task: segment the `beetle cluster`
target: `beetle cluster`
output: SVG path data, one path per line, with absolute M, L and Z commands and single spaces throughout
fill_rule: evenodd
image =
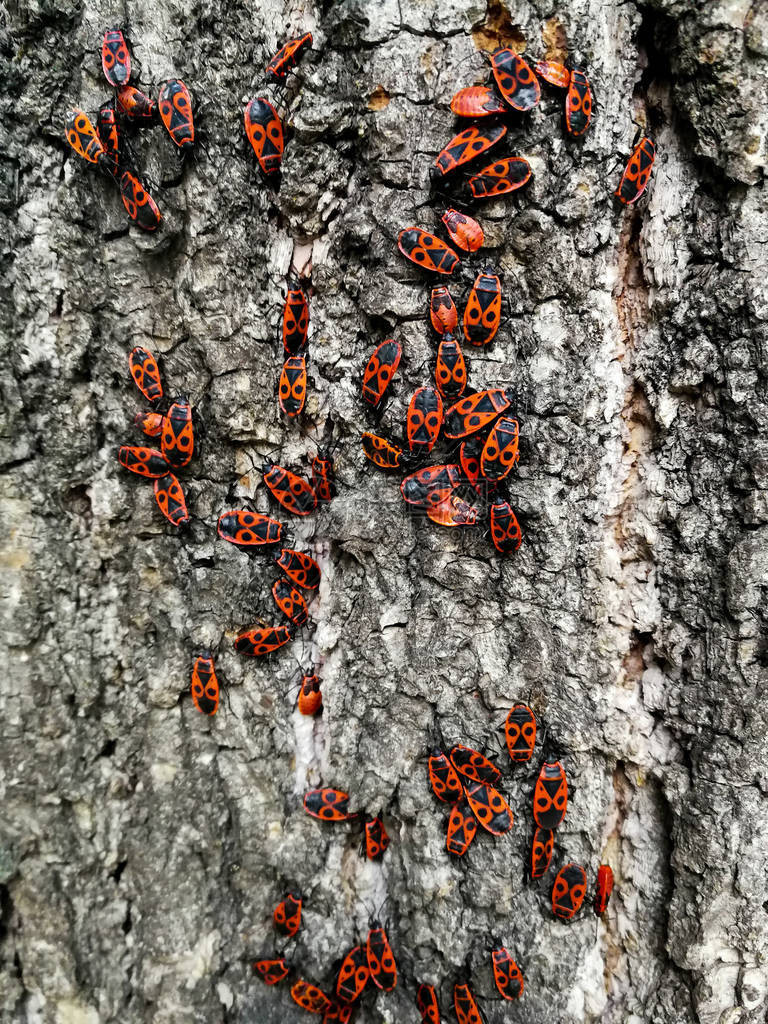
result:
M 129 355 L 129 368 L 134 381 L 142 394 L 152 406 L 152 410 L 138 412 L 133 422 L 149 437 L 160 437 L 160 449 L 143 446 L 123 445 L 118 452 L 118 460 L 123 467 L 136 474 L 154 480 L 154 492 L 157 503 L 164 516 L 176 527 L 186 526 L 189 519 L 184 493 L 180 483 L 173 471 L 186 467 L 194 455 L 195 439 L 191 406 L 186 397 L 179 396 L 162 415 L 158 410 L 164 394 L 158 363 L 150 351 L 136 346 Z
M 274 106 L 267 98 L 260 96 L 250 100 L 244 111 L 244 122 L 245 134 L 253 149 L 262 173 L 268 181 L 278 184 L 284 147 L 283 123 Z M 268 81 L 282 85 L 301 57 L 303 52 L 312 46 L 312 34 L 308 32 L 285 43 L 270 61 L 267 66 L 265 74 Z
M 133 155 L 125 137 L 126 129 L 132 130 L 153 125 L 159 117 L 182 157 L 191 151 L 194 145 L 195 133 L 191 96 L 185 84 L 177 77 L 161 83 L 157 103 L 131 83 L 132 68 L 130 51 L 122 31 L 118 28 L 105 30 L 101 52 L 103 72 L 115 95 L 98 109 L 95 128 L 86 111 L 76 108 L 66 115 L 65 138 L 74 151 L 84 160 L 97 166 L 117 184 L 126 210 L 131 220 L 146 231 L 156 231 L 162 220 L 162 215 L 138 173 Z

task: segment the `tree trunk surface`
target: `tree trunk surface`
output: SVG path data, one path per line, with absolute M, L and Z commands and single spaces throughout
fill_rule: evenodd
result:
M 341 0 L 316 6 L 136 0 L 118 11 L 92 0 L 12 2 L 2 26 L 2 463 L 3 765 L 0 835 L 0 1018 L 49 1024 L 302 1021 L 285 983 L 270 990 L 253 974 L 252 961 L 277 947 L 270 912 L 289 887 L 304 891 L 304 925 L 287 952 L 299 975 L 331 990 L 333 965 L 381 913 L 401 970 L 396 991 L 364 996 L 356 1021 L 416 1024 L 415 984 L 438 984 L 444 1017 L 466 962 L 477 995 L 494 995 L 487 950 L 500 939 L 522 967 L 526 989 L 519 1003 L 482 1002 L 487 1020 L 539 1023 L 764 1022 L 768 1005 L 768 724 L 766 612 L 768 577 L 768 439 L 766 435 L 768 8 L 758 0 L 581 0 L 473 3 L 456 0 Z M 456 89 L 486 80 L 490 50 L 509 44 L 532 60 L 559 53 L 587 69 L 598 103 L 593 125 L 578 143 L 564 135 L 561 92 L 544 86 L 541 106 L 512 130 L 512 145 L 534 168 L 528 189 L 479 207 L 489 261 L 503 274 L 505 321 L 492 348 L 470 351 L 472 387 L 516 387 L 522 456 L 509 488 L 525 537 L 517 556 L 497 557 L 483 526 L 462 533 L 408 515 L 394 478 L 365 463 L 358 436 L 372 425 L 360 399 L 360 371 L 375 343 L 395 336 L 405 352 L 380 432 L 399 437 L 411 391 L 431 378 L 427 277 L 397 254 L 397 232 L 414 223 L 435 229 L 445 205 L 429 195 L 429 166 L 457 128 L 448 103 Z M 289 525 L 294 546 L 313 552 L 324 571 L 309 630 L 269 660 L 237 656 L 232 638 L 259 620 L 280 621 L 270 594 L 276 568 L 216 538 L 216 517 L 230 507 L 272 508 L 259 471 L 267 459 L 298 467 L 332 436 L 340 493 L 328 507 Z M 125 26 L 139 84 L 155 95 L 160 81 L 179 75 L 194 91 L 200 143 L 182 167 L 161 126 L 130 140 L 165 218 L 155 236 L 129 226 L 116 187 L 72 154 L 62 137 L 66 112 L 77 105 L 93 113 L 110 94 L 99 60 L 103 30 Z M 188 394 L 202 430 L 199 451 L 182 475 L 193 523 L 178 533 L 160 516 L 149 484 L 117 465 L 117 446 L 143 443 L 131 420 L 144 405 L 127 372 L 127 352 L 138 344 L 159 356 L 168 395 Z M 561 756 L 571 784 L 569 810 L 556 838 L 555 863 L 613 866 L 616 892 L 601 922 L 588 911 L 569 927 L 551 917 L 547 885 L 525 884 L 532 783 L 546 753 Z M 445 853 L 446 808 L 429 793 L 424 754 L 436 721 L 446 740 L 498 753 L 516 823 L 505 839 L 480 836 L 460 862 Z M 274 389 L 282 358 L 278 335 L 287 272 L 311 264 L 310 390 L 303 426 L 281 420 Z M 393 843 L 379 866 L 359 857 L 360 826 L 319 824 L 301 810 L 303 791 L 319 784 L 348 790 L 353 808 L 383 814 Z M 279 193 L 264 185 L 241 125 L 246 100 L 269 95 L 289 126 Z M 635 133 L 634 120 L 649 127 L 659 150 L 647 199 L 627 209 L 612 198 Z M 496 731 L 514 701 L 531 704 L 546 735 L 530 768 L 512 770 Z M 214 719 L 198 714 L 188 694 L 193 655 L 214 648 L 224 697 Z M 263 84 L 266 61 L 288 37 L 310 29 L 315 43 L 283 90 Z M 326 710 L 313 722 L 293 709 L 300 668 L 317 666 Z M 484 249 L 448 280 L 458 302 L 487 258 Z

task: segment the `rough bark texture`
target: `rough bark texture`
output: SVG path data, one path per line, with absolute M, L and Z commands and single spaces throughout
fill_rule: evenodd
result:
M 513 2 L 506 8 L 448 0 L 342 0 L 319 7 L 137 1 L 117 12 L 95 0 L 35 0 L 2 24 L 2 438 L 3 783 L 0 1014 L 5 1021 L 70 1023 L 301 1020 L 285 986 L 270 991 L 251 975 L 250 961 L 273 945 L 269 913 L 289 882 L 306 890 L 305 925 L 291 958 L 318 983 L 383 901 L 402 975 L 399 989 L 360 1009 L 358 1021 L 415 1022 L 414 979 L 441 982 L 446 1018 L 449 985 L 472 948 L 478 965 L 491 935 L 505 939 L 526 974 L 525 998 L 513 1007 L 487 1002 L 489 1022 L 756 1022 L 766 1019 L 768 788 L 765 603 L 768 568 L 768 452 L 765 386 L 768 15 L 760 0 Z M 535 58 L 563 42 L 590 70 L 600 110 L 583 143 L 566 142 L 554 90 L 514 137 L 536 174 L 525 195 L 482 208 L 490 259 L 502 269 L 511 313 L 494 348 L 472 360 L 472 384 L 514 381 L 523 393 L 524 453 L 511 489 L 526 532 L 518 557 L 500 561 L 480 532 L 464 536 L 406 516 L 396 483 L 363 467 L 358 372 L 371 345 L 394 333 L 407 353 L 385 424 L 400 423 L 411 389 L 428 378 L 427 283 L 397 255 L 393 240 L 401 226 L 438 222 L 426 202 L 428 165 L 453 132 L 450 95 L 488 74 L 480 49 L 511 41 Z M 516 773 L 509 791 L 517 822 L 507 841 L 477 841 L 463 864 L 446 860 L 443 813 L 427 791 L 423 761 L 427 729 L 437 713 L 447 740 L 483 744 L 516 698 L 530 701 L 564 753 L 574 792 L 555 858 L 614 865 L 618 890 L 603 923 L 556 924 L 524 877 L 531 773 Z M 328 509 L 292 529 L 322 560 L 325 579 L 312 611 L 318 627 L 268 664 L 236 657 L 233 633 L 270 612 L 271 569 L 215 538 L 216 515 L 247 500 L 268 507 L 258 468 L 265 458 L 299 461 L 315 444 L 279 420 L 274 392 L 281 293 L 294 248 L 312 242 L 310 435 L 335 429 L 340 496 Z M 200 99 L 201 147 L 182 175 L 161 129 L 136 142 L 167 222 L 156 238 L 128 230 L 117 190 L 70 155 L 62 137 L 64 113 L 75 104 L 93 111 L 107 96 L 98 51 L 102 29 L 126 19 L 144 85 L 178 73 Z M 140 404 L 125 367 L 134 343 L 160 354 L 169 392 L 187 391 L 206 426 L 202 449 L 185 476 L 194 524 L 182 535 L 163 524 L 147 484 L 119 470 L 114 454 Z M 315 49 L 280 100 L 292 129 L 278 196 L 261 185 L 241 129 L 242 101 L 260 92 L 264 63 L 293 29 L 315 33 Z M 313 783 L 347 787 L 361 809 L 387 808 L 393 843 L 381 867 L 360 860 L 354 830 L 321 826 L 300 811 L 300 795 Z M 660 150 L 648 202 L 626 212 L 611 197 L 636 118 L 652 128 Z M 188 695 L 191 656 L 202 646 L 216 646 L 227 699 L 213 721 L 197 714 Z M 325 714 L 316 725 L 291 711 L 298 664 L 316 661 L 324 681 Z M 491 994 L 488 968 L 475 969 L 476 991 Z

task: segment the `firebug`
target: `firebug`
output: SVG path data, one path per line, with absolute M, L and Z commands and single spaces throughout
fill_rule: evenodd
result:
M 141 446 L 121 446 L 118 453 L 118 460 L 123 467 L 138 475 L 154 479 L 158 479 L 167 475 L 170 468 L 161 451 Z
M 586 894 L 587 878 L 585 870 L 579 865 L 570 863 L 561 868 L 554 881 L 551 897 L 551 903 L 553 914 L 563 920 L 571 920 L 581 907 Z
M 156 501 L 162 513 L 174 526 L 179 527 L 187 524 L 190 520 L 183 490 L 179 481 L 171 472 L 162 477 L 155 479 L 153 485 Z
M 518 54 L 509 49 L 499 49 L 492 54 L 491 62 L 494 78 L 503 97 L 510 106 L 519 111 L 527 111 L 535 107 L 540 102 L 540 87 L 537 79 L 527 62 Z
M 516 704 L 510 709 L 505 722 L 505 739 L 510 758 L 514 763 L 525 763 L 530 761 L 534 750 L 537 730 L 537 722 L 534 714 L 528 706 L 523 704 Z
M 173 142 L 183 152 L 191 151 L 194 145 L 195 135 L 191 96 L 184 82 L 178 79 L 170 79 L 160 89 L 158 100 L 158 109 L 161 119 Z
M 163 389 L 158 365 L 154 356 L 147 349 L 140 347 L 134 347 L 130 353 L 129 358 L 129 368 L 133 379 L 141 393 L 149 402 L 153 403 L 163 397 Z
M 492 428 L 483 448 L 480 461 L 481 472 L 485 479 L 494 482 L 498 482 L 507 476 L 518 461 L 519 427 L 517 420 L 506 417 L 501 417 Z
M 477 1001 L 468 984 L 456 984 L 454 987 L 454 1008 L 458 1024 L 484 1024 Z
M 128 83 L 131 76 L 131 59 L 129 50 L 122 32 L 118 29 L 110 29 L 105 31 L 102 46 L 102 66 L 105 77 L 110 85 L 117 88 Z
M 463 329 L 466 340 L 474 346 L 480 347 L 490 344 L 498 331 L 500 324 L 502 301 L 501 284 L 498 276 L 487 270 L 478 275 L 471 290 L 463 316 Z
M 496 836 L 502 835 L 511 830 L 513 823 L 513 814 L 508 804 L 499 792 L 492 786 L 479 782 L 464 783 L 465 793 L 470 807 L 478 821 L 487 831 Z
M 431 751 L 428 761 L 428 774 L 430 785 L 434 794 L 441 802 L 450 803 L 456 803 L 463 799 L 464 794 L 460 778 L 452 762 L 442 750 L 435 748 Z
M 336 494 L 334 466 L 333 459 L 330 454 L 318 451 L 311 461 L 311 472 L 313 486 L 318 502 L 330 502 Z
M 284 44 L 270 61 L 266 69 L 266 76 L 278 82 L 284 81 L 291 70 L 295 67 L 303 52 L 307 47 L 311 47 L 313 39 L 310 31 L 301 36 L 290 40 Z
M 534 68 L 536 74 L 549 84 L 562 89 L 566 89 L 570 86 L 571 74 L 569 69 L 560 63 L 552 61 L 543 60 L 535 63 Z
M 473 125 L 462 131 L 451 140 L 436 158 L 432 173 L 438 177 L 442 177 L 454 171 L 464 164 L 473 160 L 499 142 L 507 134 L 507 127 L 501 123 L 490 126 L 483 126 Z
M 274 959 L 261 959 L 254 962 L 253 967 L 255 971 L 266 985 L 274 985 L 285 979 L 290 972 L 290 968 L 283 957 Z
M 309 322 L 309 308 L 306 294 L 297 282 L 291 282 L 284 304 L 282 322 L 282 338 L 284 350 L 288 355 L 297 355 L 306 347 Z
M 614 879 L 613 872 L 610 866 L 606 865 L 600 865 L 598 869 L 595 892 L 594 903 L 594 913 L 601 916 L 607 908 L 614 885 Z
M 450 334 L 444 334 L 440 341 L 435 368 L 435 384 L 442 397 L 449 401 L 455 401 L 462 395 L 466 388 L 468 380 L 466 362 L 459 342 Z
M 561 763 L 558 761 L 551 763 L 546 762 L 542 764 L 534 789 L 533 806 L 533 814 L 536 824 L 540 827 L 546 829 L 556 829 L 562 822 L 566 814 L 568 799 L 568 784 L 566 774 Z
M 317 508 L 317 498 L 314 490 L 307 480 L 290 471 L 276 464 L 264 467 L 264 482 L 275 499 L 288 511 L 299 516 L 304 516 L 309 514 Z
M 179 397 L 170 407 L 163 421 L 163 427 L 161 435 L 161 448 L 165 457 L 171 466 L 175 468 L 181 468 L 187 465 L 191 459 L 194 451 L 194 430 L 192 420 L 192 411 L 189 401 L 184 397 Z
M 377 346 L 369 359 L 363 372 L 362 389 L 363 398 L 369 405 L 376 407 L 381 401 L 399 365 L 402 354 L 402 346 L 396 341 L 389 339 Z
M 308 620 L 308 613 L 306 601 L 300 591 L 293 586 L 287 579 L 280 578 L 273 585 L 272 592 L 275 602 L 282 613 L 296 626 L 304 626 Z
M 153 437 L 161 434 L 163 417 L 160 413 L 144 412 L 138 412 L 134 419 L 134 425 L 140 428 L 145 435 Z
M 480 249 L 484 242 L 484 234 L 481 226 L 475 219 L 454 209 L 448 209 L 441 219 L 451 239 L 458 247 L 467 252 L 474 252 Z
M 83 159 L 94 164 L 108 166 L 109 160 L 103 145 L 94 127 L 87 114 L 78 107 L 67 114 L 65 122 L 65 136 L 72 149 Z
M 459 263 L 459 258 L 455 251 L 434 235 L 418 227 L 411 227 L 401 231 L 398 238 L 398 248 L 405 257 L 424 269 L 432 272 L 450 275 Z
M 219 536 L 231 543 L 248 547 L 253 546 L 257 547 L 279 543 L 281 539 L 283 526 L 277 521 L 263 514 L 244 509 L 229 511 L 221 514 L 218 520 L 217 529 Z
M 483 86 L 475 86 L 460 90 L 453 97 L 451 101 L 451 109 L 454 114 L 464 117 L 477 118 L 507 113 L 508 109 L 506 105 L 490 88 Z
M 645 190 L 649 182 L 655 158 L 656 151 L 655 142 L 647 135 L 637 145 L 633 150 L 615 193 L 616 197 L 625 205 L 632 205 L 638 200 Z
M 501 773 L 497 766 L 477 750 L 463 745 L 456 745 L 450 751 L 449 757 L 456 770 L 466 779 L 491 785 L 498 783 L 501 779 Z
M 337 996 L 345 1002 L 349 1004 L 356 1002 L 363 992 L 370 979 L 370 972 L 367 955 L 367 947 L 356 946 L 346 954 L 342 962 L 337 976 L 336 991 Z
M 449 291 L 445 286 L 437 286 L 432 289 L 430 300 L 430 319 L 433 328 L 438 335 L 446 335 L 454 331 L 457 325 L 457 313 L 455 305 Z
M 191 696 L 197 710 L 206 715 L 212 716 L 216 714 L 219 703 L 220 690 L 213 657 L 209 652 L 205 652 L 196 658 L 193 667 L 191 681 Z
M 306 589 L 313 590 L 318 588 L 320 581 L 320 570 L 316 561 L 304 552 L 288 549 L 282 549 L 275 557 L 275 562 L 292 582 Z
M 431 387 L 420 387 L 414 393 L 409 404 L 406 420 L 406 427 L 409 446 L 411 453 L 418 454 L 425 454 L 431 452 L 438 439 L 443 418 L 443 404 L 439 392 Z
M 276 929 L 282 934 L 291 937 L 296 935 L 301 925 L 302 907 L 302 898 L 300 893 L 289 892 L 277 905 L 273 912 L 273 921 Z
M 116 95 L 116 105 L 119 112 L 129 119 L 140 123 L 153 121 L 156 113 L 156 104 L 152 99 L 140 90 L 126 83 L 118 89 Z
M 314 674 L 307 674 L 302 676 L 297 704 L 299 712 L 307 717 L 311 717 L 317 714 L 323 708 L 323 702 L 321 688 L 321 682 L 318 676 Z
M 589 81 L 583 71 L 574 69 L 571 74 L 570 83 L 566 99 L 566 125 L 569 133 L 574 137 L 578 137 L 584 134 L 591 123 L 593 106 L 593 97 Z
M 447 827 L 446 848 L 449 853 L 459 857 L 464 855 L 474 839 L 477 831 L 477 821 L 466 799 L 463 799 L 452 807 Z
M 257 657 L 272 653 L 289 642 L 293 639 L 292 627 L 279 625 L 255 627 L 239 634 L 235 641 L 235 650 L 239 653 Z
M 255 153 L 262 171 L 267 176 L 277 174 L 280 170 L 284 145 L 283 129 L 281 120 L 271 103 L 263 98 L 254 98 L 248 104 L 244 113 L 244 122 L 246 135 Z
M 381 469 L 388 469 L 399 468 L 404 455 L 403 451 L 400 447 L 373 433 L 366 432 L 361 435 L 362 446 L 364 453 L 368 459 Z
M 396 987 L 398 978 L 396 962 L 386 933 L 378 921 L 374 921 L 368 935 L 366 947 L 371 979 L 378 988 L 384 991 L 391 991 Z
M 554 831 L 536 827 L 532 840 L 530 868 L 530 875 L 533 880 L 540 878 L 548 871 L 552 857 L 554 845 Z
M 503 999 L 511 1001 L 521 997 L 524 989 L 524 982 L 522 974 L 518 966 L 505 947 L 500 947 L 493 950 L 491 954 L 492 968 L 496 987 Z
M 330 999 L 316 986 L 303 979 L 298 979 L 290 989 L 291 998 L 305 1011 L 315 1014 L 325 1013 L 331 1004 Z
M 122 200 L 129 217 L 139 227 L 147 231 L 154 231 L 159 227 L 162 220 L 162 214 L 147 190 L 133 173 L 129 171 L 124 171 L 120 178 L 119 185 Z
M 461 399 L 448 409 L 445 416 L 444 427 L 446 438 L 461 438 L 477 432 L 490 424 L 509 408 L 513 399 L 512 392 L 497 388 L 477 392 Z
M 469 187 L 473 197 L 478 199 L 491 198 L 516 191 L 528 183 L 532 175 L 531 165 L 524 157 L 506 157 L 497 160 L 483 168 L 469 178 Z
M 357 816 L 348 812 L 349 794 L 342 791 L 330 788 L 317 788 L 308 790 L 305 794 L 303 804 L 306 813 L 323 821 L 343 821 Z
M 508 501 L 498 496 L 491 505 L 490 514 L 491 538 L 494 545 L 500 553 L 505 554 L 519 549 L 522 542 L 522 532 L 516 517 Z
M 423 983 L 418 986 L 416 997 L 416 1005 L 421 1017 L 422 1024 L 441 1024 L 436 990 L 433 985 Z

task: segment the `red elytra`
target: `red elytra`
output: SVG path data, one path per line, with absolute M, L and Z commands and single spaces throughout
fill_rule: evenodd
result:
M 571 920 L 582 906 L 585 897 L 587 885 L 587 878 L 585 870 L 579 865 L 569 863 L 564 866 L 557 875 L 554 882 L 551 897 L 551 905 L 553 914 L 563 920 Z
M 418 986 L 416 997 L 416 1005 L 421 1017 L 422 1024 L 441 1024 L 439 1008 L 436 990 L 433 985 L 423 983 Z
M 244 112 L 244 124 L 246 135 L 255 153 L 262 172 L 268 176 L 277 174 L 280 170 L 284 145 L 282 122 L 272 104 L 264 98 L 256 97 L 249 102 Z
M 365 851 L 367 859 L 372 860 L 381 860 L 390 843 L 390 839 L 384 825 L 380 815 L 377 816 L 365 822 Z
M 466 799 L 463 799 L 453 805 L 447 826 L 446 843 L 446 848 L 449 853 L 460 857 L 464 855 L 474 839 L 477 832 L 477 821 Z
M 463 789 L 459 775 L 448 756 L 442 751 L 434 748 L 428 759 L 428 776 L 430 785 L 434 794 L 441 802 L 450 803 L 456 803 L 464 798 Z
M 195 135 L 191 96 L 184 82 L 179 79 L 169 79 L 160 89 L 158 100 L 158 110 L 162 121 L 172 141 L 183 152 L 188 152 L 193 148 Z
M 498 837 L 510 831 L 513 825 L 513 815 L 509 806 L 501 794 L 492 786 L 479 782 L 464 783 L 465 794 L 471 809 L 478 821 L 486 831 Z
M 361 440 L 364 454 L 373 464 L 382 469 L 392 469 L 400 467 L 404 454 L 401 448 L 376 434 L 369 432 L 364 432 L 361 436 Z
M 266 76 L 278 82 L 284 81 L 287 75 L 296 65 L 304 50 L 312 45 L 313 39 L 311 31 L 290 40 L 283 45 L 269 62 L 266 69 Z
M 482 126 L 474 125 L 462 131 L 451 140 L 435 159 L 433 173 L 440 177 L 447 175 L 482 154 L 498 143 L 507 134 L 507 128 L 503 123 L 490 126 Z
M 505 722 L 505 739 L 510 759 L 515 763 L 526 763 L 530 761 L 534 750 L 537 730 L 537 722 L 534 714 L 528 706 L 523 704 L 515 704 L 508 713 Z
M 459 342 L 449 334 L 444 334 L 439 344 L 435 368 L 435 384 L 442 397 L 447 400 L 454 402 L 462 395 L 466 388 L 468 380 L 466 362 Z
M 256 547 L 278 543 L 282 536 L 282 524 L 266 515 L 248 510 L 231 510 L 220 515 L 217 526 L 217 531 L 220 537 L 236 545 L 248 547 L 252 546 Z
M 145 231 L 153 231 L 158 228 L 162 220 L 162 215 L 154 201 L 137 177 L 129 171 L 124 171 L 120 178 L 119 185 L 123 204 L 130 219 Z
M 273 921 L 276 929 L 282 934 L 291 937 L 296 935 L 301 925 L 302 907 L 302 899 L 300 894 L 294 893 L 288 893 L 277 905 L 273 912 Z
M 500 324 L 502 302 L 501 283 L 498 275 L 486 271 L 479 274 L 474 283 L 468 299 L 463 318 L 463 329 L 466 340 L 471 344 L 477 347 L 488 345 L 493 339 L 498 331 Z
M 159 413 L 143 412 L 138 412 L 134 419 L 134 425 L 140 428 L 145 435 L 154 437 L 159 435 L 162 429 L 163 416 Z
M 313 488 L 308 481 L 289 470 L 276 464 L 272 464 L 264 469 L 264 481 L 271 494 L 283 508 L 295 515 L 302 516 L 308 515 L 317 508 L 317 497 Z
M 303 979 L 298 979 L 290 989 L 291 998 L 305 1011 L 316 1014 L 325 1013 L 331 1005 L 330 999 L 316 986 Z
M 532 840 L 530 866 L 530 874 L 532 881 L 541 877 L 548 871 L 551 862 L 554 846 L 554 831 L 536 827 Z
M 154 479 L 162 478 L 168 474 L 170 468 L 161 451 L 141 446 L 121 446 L 118 452 L 118 460 L 123 467 L 138 475 Z
M 497 388 L 477 392 L 461 399 L 448 409 L 445 415 L 444 426 L 445 436 L 453 439 L 465 437 L 486 427 L 512 404 L 512 392 Z
M 288 290 L 283 308 L 282 325 L 282 338 L 284 350 L 288 355 L 297 355 L 306 347 L 309 322 L 309 308 L 306 293 L 296 284 Z
M 446 496 L 439 501 L 427 505 L 427 515 L 429 519 L 439 525 L 450 527 L 472 526 L 477 522 L 478 512 L 477 508 L 455 494 L 451 494 Z
M 443 404 L 439 392 L 431 387 L 420 387 L 414 392 L 408 407 L 406 419 L 406 429 L 410 453 L 417 454 L 425 454 L 430 452 L 438 440 L 443 418 Z
M 337 822 L 347 820 L 357 816 L 348 812 L 349 794 L 332 788 L 315 788 L 307 791 L 304 796 L 303 805 L 307 814 L 322 821 L 332 821 Z
M 168 463 L 175 468 L 182 468 L 188 464 L 194 454 L 194 432 L 191 406 L 186 398 L 180 397 L 172 404 L 163 420 L 163 426 L 161 434 L 161 449 Z
M 524 157 L 507 157 L 496 160 L 479 171 L 469 179 L 469 187 L 473 197 L 478 199 L 491 198 L 513 192 L 521 188 L 528 183 L 532 175 L 531 165 Z
M 460 744 L 455 746 L 450 750 L 449 757 L 456 770 L 465 778 L 492 785 L 498 783 L 501 779 L 501 770 L 482 754 L 474 749 Z
M 484 242 L 484 234 L 481 226 L 475 219 L 459 212 L 454 209 L 449 209 L 443 215 L 441 219 L 452 241 L 461 249 L 468 252 L 474 252 L 480 249 Z
M 306 553 L 292 549 L 283 549 L 275 556 L 275 563 L 292 582 L 305 589 L 314 590 L 318 588 L 321 576 L 320 569 L 316 561 Z
M 651 138 L 646 135 L 633 150 L 620 180 L 619 186 L 614 194 L 624 205 L 632 205 L 638 200 L 645 190 L 649 182 L 655 158 L 656 150 L 655 144 Z
M 265 655 L 274 652 L 289 642 L 293 639 L 292 627 L 279 625 L 271 626 L 255 627 L 239 634 L 235 641 L 235 650 L 239 653 L 256 657 Z
M 321 686 L 321 682 L 318 676 L 314 674 L 303 675 L 301 680 L 297 706 L 300 713 L 305 716 L 312 717 L 322 709 L 323 705 Z
M 398 976 L 396 963 L 386 932 L 378 923 L 374 921 L 368 935 L 366 947 L 371 979 L 376 986 L 383 991 L 392 991 L 397 985 Z
M 430 319 L 432 326 L 436 333 L 443 336 L 454 331 L 458 323 L 457 311 L 452 297 L 446 286 L 437 286 L 432 289 L 430 300 Z
M 305 625 L 308 620 L 307 604 L 301 592 L 297 589 L 286 579 L 280 578 L 273 584 L 272 593 L 275 602 L 282 613 L 295 625 L 299 627 Z
M 456 252 L 434 235 L 418 227 L 411 227 L 401 231 L 398 237 L 398 248 L 405 257 L 424 269 L 432 272 L 450 275 L 459 263 L 459 258 Z
M 558 761 L 551 763 L 546 762 L 542 764 L 534 789 L 533 804 L 533 814 L 536 824 L 540 827 L 546 829 L 556 829 L 562 822 L 566 814 L 568 801 L 568 785 L 566 773 L 561 763 Z
M 281 411 L 289 418 L 294 418 L 302 413 L 306 399 L 307 383 L 306 360 L 303 354 L 287 357 L 283 365 L 278 384 L 278 400 Z
M 162 513 L 174 526 L 179 527 L 185 525 L 190 522 L 183 490 L 179 481 L 173 474 L 169 473 L 164 476 L 154 480 L 153 488 L 156 502 Z
M 402 354 L 402 346 L 396 341 L 389 338 L 376 347 L 370 357 L 363 372 L 362 387 L 363 398 L 369 405 L 376 407 L 381 401 L 399 365 Z
M 493 950 L 491 954 L 492 968 L 496 987 L 503 999 L 510 1001 L 520 998 L 524 990 L 524 981 L 520 969 L 505 947 L 500 947 Z
M 290 972 L 290 968 L 283 957 L 274 959 L 262 959 L 254 962 L 253 968 L 266 985 L 273 985 L 278 983 L 283 980 Z
M 214 660 L 211 654 L 206 652 L 197 657 L 193 666 L 191 681 L 191 696 L 194 704 L 198 711 L 209 716 L 215 715 L 218 710 L 220 690 L 215 668 Z
M 611 867 L 607 865 L 600 865 L 598 869 L 595 891 L 594 903 L 593 905 L 595 914 L 602 915 L 607 908 L 614 885 L 614 876 Z
M 337 978 L 336 989 L 337 996 L 348 1004 L 352 1004 L 359 999 L 370 979 L 370 972 L 367 955 L 367 947 L 357 946 L 348 952 L 342 961 Z
M 453 97 L 451 101 L 451 111 L 458 116 L 476 118 L 485 117 L 507 112 L 508 108 L 492 89 L 484 86 L 475 86 L 460 90 Z
M 130 53 L 123 34 L 119 29 L 109 29 L 104 32 L 101 55 L 103 72 L 109 84 L 116 88 L 128 83 L 131 76 L 131 60 Z
M 483 1020 L 475 997 L 468 984 L 456 984 L 454 987 L 454 1008 L 457 1020 L 457 1024 L 483 1024 Z
M 566 100 L 566 125 L 569 133 L 576 138 L 582 136 L 591 124 L 593 108 L 593 98 L 590 84 L 584 72 L 574 69 L 572 73 Z
M 142 122 L 148 122 L 154 119 L 157 107 L 154 100 L 140 90 L 126 83 L 118 89 L 116 95 L 116 102 L 117 110 L 123 115 L 131 120 Z
M 496 483 L 507 477 L 518 461 L 519 431 L 519 426 L 516 420 L 506 417 L 502 417 L 494 424 L 483 448 L 480 461 L 481 472 L 485 479 Z
M 491 55 L 491 64 L 495 80 L 504 99 L 510 106 L 519 111 L 529 111 L 539 104 L 540 97 L 540 87 L 537 79 L 527 62 L 518 54 L 509 49 L 499 49 Z
M 495 547 L 500 553 L 505 554 L 518 550 L 522 542 L 522 532 L 514 512 L 508 501 L 499 497 L 494 500 L 490 509 L 490 520 L 491 538 Z
M 142 394 L 148 401 L 153 403 L 163 397 L 163 389 L 158 364 L 152 353 L 142 347 L 136 346 L 129 354 L 129 368 L 133 379 Z
M 543 60 L 535 63 L 534 68 L 535 73 L 550 85 L 560 88 L 567 89 L 570 83 L 571 74 L 567 67 L 560 63 L 552 61 Z

